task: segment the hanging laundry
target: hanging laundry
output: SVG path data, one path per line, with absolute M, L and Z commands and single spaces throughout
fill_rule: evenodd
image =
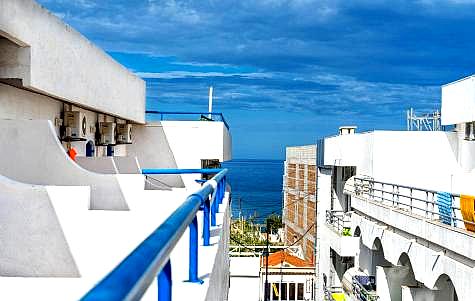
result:
M 475 232 L 475 224 L 471 224 L 466 222 L 475 222 L 475 196 L 465 195 L 461 195 L 460 198 L 460 206 L 465 226 L 465 227 L 468 231 Z
M 444 192 L 438 192 L 437 195 L 437 203 L 439 214 L 439 218 L 441 222 L 448 225 L 452 225 L 452 197 L 450 193 Z

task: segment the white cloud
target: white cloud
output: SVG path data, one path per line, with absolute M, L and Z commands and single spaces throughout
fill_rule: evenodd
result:
M 234 73 L 212 72 L 203 72 L 181 71 L 170 71 L 166 72 L 156 72 L 158 73 L 150 72 L 137 72 L 136 74 L 142 78 L 155 79 L 174 79 L 192 77 L 229 77 L 238 76 L 248 78 L 271 78 L 273 74 L 267 73 Z

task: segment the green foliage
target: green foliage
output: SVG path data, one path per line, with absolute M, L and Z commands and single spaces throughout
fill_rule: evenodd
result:
M 344 227 L 342 231 L 342 235 L 345 236 L 352 236 L 351 233 L 351 229 L 348 227 Z
M 281 216 L 276 214 L 270 214 L 266 219 L 266 225 L 269 225 L 270 229 L 270 233 L 275 234 L 279 231 L 277 230 L 283 227 L 282 220 Z
M 252 245 L 257 246 L 262 245 L 266 245 L 266 237 L 265 226 L 254 223 L 255 219 L 251 217 L 247 219 L 241 218 L 237 220 L 233 220 L 230 228 L 231 244 Z M 268 217 L 271 229 L 273 234 L 277 233 L 278 227 L 282 227 L 282 222 L 280 216 L 276 215 L 272 216 L 272 215 Z M 280 245 L 280 243 L 272 243 L 271 241 L 270 245 Z

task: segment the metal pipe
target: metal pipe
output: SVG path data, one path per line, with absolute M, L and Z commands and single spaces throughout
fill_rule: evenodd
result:
M 146 175 L 161 174 L 217 174 L 225 169 L 142 169 L 142 174 Z
M 210 201 L 208 197 L 204 202 L 203 213 L 203 245 L 205 246 L 209 246 L 210 244 Z
M 86 301 L 93 300 L 139 300 L 159 273 L 159 292 L 161 300 L 170 300 L 171 296 L 171 267 L 169 259 L 171 252 L 176 245 L 186 229 L 190 224 L 195 223 L 196 213 L 204 203 L 209 215 L 209 196 L 213 191 L 213 187 L 208 181 L 196 193 L 191 195 L 154 231 L 141 243 L 115 268 L 107 275 L 81 299 Z M 225 168 L 211 179 L 217 182 L 222 180 L 227 171 Z M 208 234 L 208 246 L 209 244 L 209 223 L 208 226 L 208 231 L 203 234 Z M 170 287 L 166 283 L 168 278 Z M 192 237 L 189 238 L 191 243 Z M 165 277 L 163 280 L 161 276 Z
M 202 283 L 203 281 L 198 278 L 198 221 L 196 216 L 195 216 L 189 226 L 190 237 L 189 258 L 189 276 L 188 281 L 195 283 Z

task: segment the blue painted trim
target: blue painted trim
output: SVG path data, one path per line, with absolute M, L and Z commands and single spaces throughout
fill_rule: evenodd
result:
M 189 226 L 190 238 L 189 245 L 190 243 L 189 254 L 189 276 L 188 281 L 195 283 L 203 283 L 203 281 L 198 278 L 198 221 L 196 215 L 192 222 Z
M 196 215 L 202 206 L 204 223 L 203 230 L 203 245 L 208 246 L 210 242 L 210 228 L 209 224 L 210 204 L 210 196 L 213 192 L 213 186 L 209 183 L 205 183 L 198 192 L 187 197 L 184 203 L 180 206 L 153 232 L 138 246 L 113 270 L 107 275 L 81 299 L 86 301 L 95 300 L 113 301 L 124 300 L 139 300 L 158 275 L 159 291 L 159 300 L 171 301 L 171 275 L 170 254 L 187 228 L 190 226 L 190 255 L 189 280 L 193 282 L 202 282 L 198 277 L 198 240 Z M 219 183 L 224 182 L 227 169 L 223 169 L 211 179 Z
M 217 209 L 216 208 L 217 202 L 217 198 L 216 195 L 211 205 L 211 226 L 216 226 L 216 213 Z
M 148 175 L 157 174 L 217 174 L 225 169 L 142 169 L 142 174 Z
M 159 273 L 157 278 L 158 290 L 158 301 L 171 301 L 172 299 L 172 277 L 171 264 L 169 259 L 160 273 Z
M 210 201 L 211 200 L 207 199 L 204 201 L 203 220 L 203 245 L 205 246 L 209 246 L 210 244 Z

